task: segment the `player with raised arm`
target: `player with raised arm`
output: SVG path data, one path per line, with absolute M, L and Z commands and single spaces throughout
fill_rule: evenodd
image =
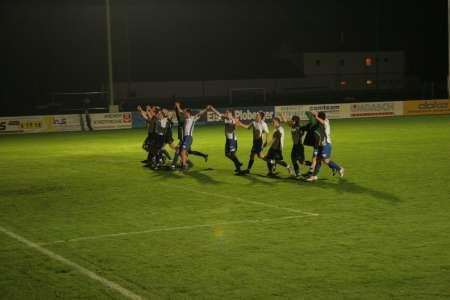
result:
M 319 148 L 323 139 L 325 135 L 323 128 L 317 121 L 312 112 L 308 111 L 305 114 L 310 122 L 307 125 L 307 133 L 304 140 L 304 146 L 311 146 L 313 149 L 312 162 L 309 171 L 306 176 L 308 181 L 313 181 L 313 174 L 316 167 L 317 161 L 317 156 L 319 152 Z M 317 180 L 317 178 L 314 179 Z
M 181 105 L 179 102 L 175 102 L 175 115 L 177 119 L 177 128 L 179 143 L 178 149 L 176 150 L 172 163 L 172 168 L 175 169 L 177 163 L 180 156 L 181 147 L 180 147 L 182 143 L 184 135 L 184 123 L 185 125 L 184 111 L 181 107 Z M 199 156 L 204 158 L 205 162 L 207 162 L 208 158 L 208 154 L 207 154 L 189 149 L 188 154 L 193 154 L 191 155 Z M 187 164 L 191 164 L 189 160 Z
M 167 146 L 168 144 L 171 149 L 176 150 L 176 144 L 174 143 L 173 132 L 173 127 L 174 123 L 173 120 L 175 116 L 175 112 L 171 111 L 165 109 L 163 110 L 166 116 L 167 120 L 166 131 L 165 129 L 164 140 L 165 143 Z
M 155 131 L 156 135 L 154 147 L 153 151 L 153 156 L 152 167 L 157 169 L 163 166 L 166 158 L 170 159 L 170 155 L 165 148 L 166 140 L 166 134 L 169 122 L 167 116 L 167 111 L 163 109 L 158 112 L 156 116 L 156 120 Z
M 137 108 L 142 117 L 145 121 L 147 125 L 147 136 L 144 142 L 142 147 L 148 152 L 147 159 L 142 161 L 142 163 L 148 164 L 151 162 L 152 156 L 152 151 L 151 151 L 155 141 L 155 135 L 156 119 L 155 112 L 156 108 L 147 105 L 145 110 L 144 111 L 140 105 Z
M 236 133 L 236 128 L 239 122 L 239 119 L 233 117 L 233 114 L 231 110 L 228 110 L 223 114 L 216 110 L 214 107 L 210 106 L 211 110 L 224 121 L 225 127 L 225 135 L 226 139 L 225 148 L 225 156 L 233 162 L 235 166 L 235 172 L 239 174 L 241 173 L 241 168 L 242 164 L 237 157 L 236 154 L 238 147 Z
M 272 140 L 270 142 L 270 147 L 267 154 L 263 159 L 267 161 L 268 172 L 267 176 L 275 176 L 274 169 L 277 164 L 281 165 L 287 168 L 290 174 L 292 174 L 291 168 L 283 159 L 284 135 L 284 130 L 278 117 L 274 117 L 272 122 L 274 129 Z
M 281 114 L 281 119 L 289 124 L 291 128 L 291 131 L 293 144 L 291 152 L 291 162 L 294 168 L 296 179 L 301 177 L 300 167 L 303 165 L 308 165 L 305 160 L 304 146 L 302 140 L 304 135 L 307 130 L 308 126 L 307 125 L 303 126 L 300 125 L 300 116 L 292 116 L 291 120 L 288 119 L 285 114 Z M 309 161 L 309 165 L 311 164 Z
M 249 124 L 244 124 L 239 121 L 238 125 L 242 127 L 247 129 L 252 128 L 253 130 L 253 143 L 248 164 L 247 169 L 242 172 L 245 174 L 249 174 L 252 167 L 254 163 L 255 156 L 263 160 L 262 150 L 267 144 L 268 137 L 269 133 L 269 128 L 264 120 L 264 116 L 265 116 L 264 112 L 257 112 L 256 115 L 255 120 Z
M 187 170 L 188 166 L 187 164 L 188 160 L 188 155 L 192 145 L 193 141 L 193 133 L 195 124 L 202 115 L 206 113 L 209 107 L 208 105 L 205 109 L 194 115 L 191 110 L 192 109 L 187 108 L 183 110 L 184 121 L 183 132 L 183 138 L 179 149 L 181 160 L 181 170 Z M 181 114 L 181 109 L 179 105 L 178 104 L 177 108 Z
M 315 112 L 311 113 L 322 129 L 324 134 L 318 148 L 315 152 L 316 159 L 313 163 L 314 167 L 313 172 L 307 179 L 307 181 L 314 181 L 318 179 L 318 174 L 320 170 L 321 164 L 322 161 L 326 163 L 332 171 L 334 176 L 337 172 L 342 178 L 344 175 L 344 168 L 339 165 L 330 159 L 332 147 L 331 142 L 331 132 L 330 123 L 326 116 L 325 112 Z

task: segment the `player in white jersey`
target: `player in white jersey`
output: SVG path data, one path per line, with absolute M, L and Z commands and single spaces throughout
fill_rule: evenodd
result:
M 183 113 L 184 115 L 183 138 L 180 145 L 179 149 L 182 162 L 181 163 L 181 168 L 185 171 L 188 167 L 187 160 L 188 162 L 188 153 L 190 150 L 193 140 L 193 133 L 195 124 L 202 115 L 208 110 L 210 106 L 201 111 L 194 116 L 192 112 L 189 108 L 184 109 Z M 177 109 L 181 110 L 178 105 Z
M 242 173 L 246 174 L 250 173 L 250 171 L 254 163 L 255 156 L 263 160 L 262 150 L 267 144 L 268 137 L 269 133 L 269 128 L 264 120 L 264 116 L 265 116 L 264 112 L 257 112 L 255 119 L 252 123 L 248 124 L 244 124 L 240 122 L 239 123 L 240 126 L 246 128 L 253 128 L 253 145 L 251 151 L 247 169 Z
M 279 118 L 275 117 L 273 120 L 273 126 L 275 130 L 274 131 L 272 139 L 270 143 L 270 147 L 267 154 L 264 158 L 267 162 L 268 172 L 267 176 L 275 176 L 274 169 L 277 164 L 281 165 L 287 168 L 290 174 L 292 174 L 291 168 L 283 159 L 284 135 L 284 130 L 282 126 L 281 127 L 281 122 Z
M 225 156 L 230 159 L 234 163 L 235 167 L 235 172 L 239 174 L 241 173 L 241 168 L 242 164 L 237 157 L 236 154 L 238 147 L 236 133 L 236 128 L 239 122 L 239 119 L 233 117 L 233 114 L 231 110 L 228 110 L 223 114 L 216 110 L 214 107 L 210 106 L 211 110 L 223 120 L 225 125 L 225 135 L 226 139 L 225 148 Z
M 177 120 L 177 135 L 179 140 L 179 144 L 176 148 L 176 149 L 172 163 L 171 167 L 174 169 L 176 168 L 176 165 L 180 156 L 180 150 L 184 135 L 184 111 L 181 107 L 181 105 L 179 102 L 175 102 L 175 116 Z M 188 152 L 189 155 L 193 155 L 203 157 L 206 163 L 208 159 L 208 154 L 200 152 L 201 151 L 196 151 L 191 148 Z M 193 163 L 188 160 L 188 164 L 191 165 Z
M 318 179 L 318 175 L 321 165 L 322 161 L 326 163 L 332 171 L 334 176 L 337 172 L 342 178 L 344 175 L 344 168 L 339 165 L 330 159 L 332 147 L 330 123 L 326 116 L 325 112 L 321 112 L 317 113 L 316 112 L 312 114 L 323 129 L 324 136 L 317 150 L 315 150 L 315 160 L 314 170 L 312 174 L 307 179 L 307 181 L 314 181 Z

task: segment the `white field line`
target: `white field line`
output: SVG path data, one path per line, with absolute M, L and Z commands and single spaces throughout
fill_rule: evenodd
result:
M 233 200 L 244 203 L 248 203 L 256 205 L 261 206 L 282 210 L 289 212 L 297 213 L 306 215 L 311 216 L 319 216 L 319 214 L 315 213 L 307 212 L 295 209 L 284 207 L 279 206 L 257 201 L 243 199 L 243 198 L 217 193 L 211 193 L 202 191 L 194 190 L 187 190 L 187 191 L 200 194 L 207 195 L 213 197 L 219 197 Z
M 297 215 L 295 216 L 288 216 L 276 218 L 255 219 L 251 220 L 245 220 L 224 222 L 212 223 L 208 224 L 192 225 L 185 226 L 167 227 L 158 228 L 139 231 L 125 232 L 92 236 L 81 237 L 64 240 L 60 240 L 47 243 L 43 243 L 39 245 L 46 245 L 62 243 L 74 242 L 90 240 L 95 240 L 107 238 L 111 238 L 132 235 L 146 234 L 150 233 L 171 231 L 186 230 L 201 228 L 207 228 L 211 227 L 241 224 L 273 223 L 279 221 L 284 221 L 306 217 L 309 215 Z
M 125 288 L 116 283 L 109 280 L 99 275 L 94 272 L 89 270 L 84 267 L 61 256 L 35 243 L 0 226 L 0 231 L 12 238 L 41 253 L 61 263 L 69 266 L 76 270 L 82 274 L 90 278 L 99 282 L 106 287 L 116 291 L 125 297 L 130 299 L 137 300 L 144 299 L 144 298 Z

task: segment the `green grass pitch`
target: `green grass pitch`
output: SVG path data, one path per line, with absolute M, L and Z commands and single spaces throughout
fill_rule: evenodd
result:
M 246 177 L 234 176 L 232 163 L 224 157 L 223 126 L 196 128 L 193 148 L 210 154 L 208 163 L 194 157 L 195 168 L 185 174 L 167 171 L 156 172 L 142 167 L 140 161 L 146 155 L 140 147 L 146 132 L 142 130 L 8 136 L 0 136 L 0 226 L 37 244 L 147 299 L 450 299 L 450 116 L 332 120 L 333 159 L 345 167 L 346 177 L 342 180 L 331 175 L 327 167 L 322 168 L 319 182 L 305 183 L 289 179 L 286 169 L 279 168 L 282 179 L 265 178 L 266 166 L 262 161 L 255 161 L 254 174 Z M 0 232 L 0 299 L 126 299 L 123 295 L 80 272 Z M 251 132 L 239 128 L 239 158 L 246 163 L 250 147 Z M 285 160 L 289 158 L 290 134 L 286 125 Z

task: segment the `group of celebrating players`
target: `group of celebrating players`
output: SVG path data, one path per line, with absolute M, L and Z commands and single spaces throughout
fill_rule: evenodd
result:
M 245 175 L 250 173 L 256 157 L 266 162 L 268 170 L 267 176 L 271 177 L 276 176 L 276 166 L 280 165 L 286 168 L 291 176 L 310 182 L 317 180 L 323 162 L 332 170 L 333 175 L 338 174 L 343 178 L 345 169 L 331 160 L 331 136 L 330 123 L 324 112 L 306 112 L 307 124 L 301 125 L 299 116 L 293 116 L 290 120 L 283 114 L 279 117 L 274 117 L 272 121 L 274 131 L 269 141 L 269 128 L 266 122 L 264 112 L 257 112 L 254 120 L 248 124 L 242 123 L 229 109 L 223 114 L 210 105 L 201 111 L 195 114 L 188 108 L 182 109 L 180 103 L 175 102 L 175 112 L 157 107 L 146 106 L 145 110 L 138 106 L 138 110 L 147 123 L 148 135 L 144 143 L 143 147 L 148 153 L 147 159 L 142 162 L 154 169 L 158 169 L 167 166 L 167 160 L 172 160 L 169 165 L 172 169 L 188 170 L 192 165 L 188 155 L 202 156 L 207 162 L 208 154 L 192 150 L 193 136 L 195 124 L 209 109 L 224 122 L 225 132 L 225 156 L 233 162 L 235 167 L 235 173 L 239 175 Z M 253 143 L 248 164 L 246 169 L 242 169 L 243 164 L 237 157 L 238 146 L 236 132 L 237 126 L 253 130 Z M 292 166 L 283 160 L 283 151 L 285 134 L 281 121 L 288 123 L 291 129 L 293 144 L 291 152 L 291 160 Z M 313 156 L 310 162 L 305 159 L 305 151 L 304 146 L 309 146 L 313 148 Z M 176 119 L 179 143 L 175 145 L 172 133 L 172 129 Z M 175 152 L 173 159 L 169 155 L 166 146 L 172 148 Z M 302 165 L 309 167 L 309 171 L 304 174 L 300 174 Z M 267 152 L 264 156 L 263 149 L 269 147 Z

